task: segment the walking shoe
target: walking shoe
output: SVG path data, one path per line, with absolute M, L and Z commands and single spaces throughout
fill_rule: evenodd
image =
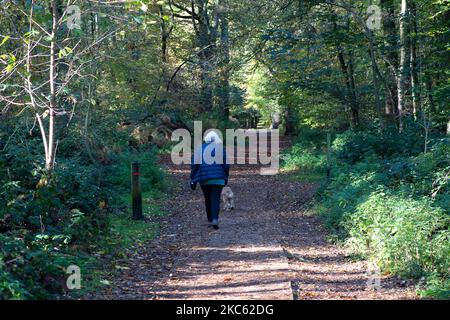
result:
M 211 222 L 211 226 L 212 225 L 214 229 L 218 230 L 219 228 L 218 221 L 219 220 L 215 219 Z

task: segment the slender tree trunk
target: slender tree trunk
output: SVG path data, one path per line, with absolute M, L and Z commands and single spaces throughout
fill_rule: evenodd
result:
M 388 92 L 386 92 L 385 107 L 385 112 L 389 119 L 398 119 L 398 98 L 396 74 L 398 67 L 398 54 L 396 49 L 397 45 L 397 37 L 395 19 L 395 1 L 391 0 L 380 0 L 380 4 L 384 14 L 383 13 L 382 25 L 385 42 L 387 60 L 386 65 L 387 69 L 390 71 L 386 77 Z M 390 99 L 386 98 L 390 96 Z
M 223 114 L 224 118 L 229 118 L 230 109 L 230 87 L 229 83 L 230 71 L 230 50 L 229 31 L 229 27 L 227 11 L 228 10 L 226 1 L 221 1 L 219 10 L 221 10 L 220 17 L 220 30 L 221 48 L 220 83 L 220 109 Z
M 405 99 L 407 88 L 407 67 L 408 63 L 407 56 L 407 37 L 408 23 L 407 12 L 408 8 L 406 0 L 402 0 L 401 3 L 400 19 L 399 26 L 400 58 L 397 78 L 398 82 L 397 86 L 398 90 L 398 115 L 399 131 L 403 131 L 403 117 L 405 110 Z
M 47 136 L 44 123 L 41 115 L 37 106 L 33 91 L 31 72 L 32 58 L 31 59 L 32 49 L 32 38 L 30 37 L 27 43 L 26 64 L 27 75 L 25 85 L 27 89 L 31 104 L 35 111 L 36 118 L 40 131 L 44 149 L 45 160 L 47 160 L 49 154 Z M 33 26 L 34 0 L 32 0 L 30 7 L 29 19 L 28 32 L 31 34 Z
M 213 92 L 212 85 L 213 81 L 212 74 L 212 54 L 210 50 L 206 50 L 209 52 L 204 52 L 200 54 L 200 66 L 201 72 L 200 76 L 201 88 L 200 97 L 201 109 L 204 111 L 211 111 L 213 108 Z
M 380 130 L 383 130 L 385 127 L 385 120 L 383 115 L 382 106 L 382 101 L 380 95 L 381 90 L 380 89 L 380 85 L 381 79 L 379 79 L 378 74 L 378 70 L 376 62 L 373 51 L 369 49 L 369 54 L 371 59 L 372 75 L 374 86 L 375 103 L 377 115 L 379 120 Z
M 356 98 L 354 77 L 352 76 L 353 68 L 352 63 L 346 64 L 342 48 L 338 45 L 338 58 L 341 68 L 342 73 L 345 81 L 347 91 L 346 95 L 346 99 L 349 105 L 350 109 L 350 125 L 353 129 L 359 124 L 359 112 L 357 103 Z
M 161 60 L 163 64 L 167 64 L 168 62 L 168 40 L 171 32 L 171 28 L 168 25 L 168 23 L 164 17 L 165 17 L 164 9 L 162 5 L 159 5 L 160 24 L 161 38 Z
M 50 96 L 49 119 L 48 151 L 48 154 L 46 160 L 46 169 L 50 171 L 54 168 L 55 152 L 55 141 L 56 109 L 56 90 L 55 86 L 56 78 L 56 63 L 55 59 L 56 41 L 56 34 L 58 15 L 58 11 L 57 4 L 56 0 L 52 0 L 50 4 L 52 12 L 52 26 L 50 46 L 50 53 L 49 76 Z
M 96 165 L 100 164 L 94 156 L 91 147 L 91 145 L 89 137 L 89 118 L 90 106 L 88 106 L 86 111 L 84 127 L 84 142 L 86 151 L 90 160 L 92 164 Z
M 381 98 L 381 87 L 383 86 L 385 90 L 385 101 L 386 105 L 389 100 L 391 105 L 394 105 L 394 101 L 392 92 L 388 82 L 381 72 L 379 66 L 377 62 L 375 53 L 376 47 L 373 32 L 370 30 L 366 30 L 369 42 L 369 48 L 368 52 L 370 57 L 372 70 L 373 79 L 375 91 L 376 109 L 378 116 L 380 124 L 380 130 L 383 130 L 386 126 L 386 119 L 385 114 L 387 114 L 383 112 L 383 102 Z
M 157 105 L 161 106 L 165 104 L 167 100 L 167 91 L 160 92 L 162 85 L 166 86 L 169 82 L 170 75 L 169 74 L 169 46 L 168 42 L 174 25 L 170 25 L 163 5 L 159 5 L 160 31 L 161 47 L 160 51 L 161 67 L 160 83 L 156 91 L 154 101 L 158 100 Z M 162 95 L 158 98 L 158 97 L 159 95 Z
M 214 38 L 211 31 L 210 19 L 207 4 L 204 0 L 193 1 L 196 5 L 197 10 L 198 22 L 193 25 L 196 30 L 197 40 L 200 48 L 207 48 L 204 50 L 200 51 L 199 56 L 201 88 L 200 97 L 201 110 L 205 111 L 211 111 L 213 107 L 212 74 L 213 66 L 212 68 L 214 53 L 215 36 Z
M 355 79 L 354 70 L 353 56 L 353 52 L 349 51 L 348 70 L 348 75 L 350 80 L 351 96 L 351 106 L 352 120 L 354 124 L 355 127 L 359 125 L 360 121 L 359 116 L 359 109 L 357 92 Z
M 416 4 L 413 0 L 410 4 L 411 11 L 410 14 L 410 25 L 411 29 L 410 46 L 411 51 L 410 54 L 410 65 L 411 87 L 414 119 L 415 117 L 416 121 L 422 109 L 421 102 L 421 93 L 419 79 L 419 67 L 417 55 L 417 15 L 417 11 Z
M 432 93 L 433 89 L 433 84 L 432 77 L 430 74 L 426 74 L 426 79 L 425 83 L 426 89 L 426 93 L 428 100 L 430 108 L 430 110 L 433 114 L 435 111 L 435 107 L 433 95 Z

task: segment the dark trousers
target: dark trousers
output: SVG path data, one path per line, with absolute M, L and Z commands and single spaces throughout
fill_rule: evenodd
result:
M 219 216 L 221 197 L 221 193 L 224 186 L 218 185 L 202 185 L 201 188 L 204 194 L 205 199 L 205 203 L 208 220 L 210 222 L 213 220 L 218 220 Z

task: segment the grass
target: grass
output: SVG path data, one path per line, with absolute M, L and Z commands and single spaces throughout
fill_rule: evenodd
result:
M 162 216 L 166 214 L 158 203 L 165 197 L 163 190 L 169 190 L 169 185 L 164 174 L 156 166 L 156 156 L 147 154 L 120 155 L 120 163 L 111 170 L 111 184 L 116 186 L 116 190 L 113 195 L 112 212 L 108 218 L 107 232 L 100 237 L 97 243 L 89 245 L 90 254 L 80 252 L 76 255 L 78 259 L 73 263 L 81 268 L 82 276 L 82 289 L 71 291 L 68 296 L 73 299 L 94 295 L 112 284 L 118 270 L 128 269 L 129 259 L 138 249 L 144 247 L 159 234 L 159 223 L 147 220 L 137 221 L 132 219 L 130 186 L 129 161 L 139 157 L 143 160 L 141 186 L 142 184 L 143 213 L 145 218 Z
M 108 245 L 113 247 L 127 250 L 131 248 L 135 248 L 137 246 L 143 246 L 151 240 L 158 234 L 159 228 L 159 224 L 146 221 L 137 221 L 123 215 L 119 215 L 111 218 L 111 240 Z
M 299 133 L 291 148 L 284 152 L 281 157 L 282 162 L 281 171 L 283 177 L 289 180 L 299 180 L 311 183 L 322 183 L 326 180 L 327 167 L 326 148 L 325 150 L 326 138 L 323 134 L 318 134 L 316 130 L 306 128 L 302 128 Z
M 316 183 L 321 184 L 326 178 L 326 171 L 322 170 L 307 170 L 297 167 L 292 167 L 288 168 L 282 168 L 280 171 L 282 179 L 289 181 L 302 181 L 310 183 Z
M 128 212 L 120 212 L 122 213 L 112 215 L 109 219 L 109 232 L 97 244 L 90 246 L 94 253 L 89 255 L 80 252 L 74 264 L 80 267 L 82 274 L 82 289 L 70 292 L 70 298 L 77 298 L 93 294 L 100 291 L 111 284 L 117 270 L 127 269 L 129 263 L 128 259 L 138 248 L 142 248 L 157 236 L 159 232 L 159 224 L 154 222 L 150 222 L 146 220 L 140 221 L 133 220 L 131 216 Z M 143 202 L 148 204 L 144 208 L 145 216 L 160 216 L 164 214 L 158 206 L 152 203 L 154 201 L 146 198 Z
M 332 164 L 332 178 L 326 181 L 326 159 L 322 141 L 318 139 L 310 140 L 300 140 L 283 155 L 282 171 L 284 179 L 311 182 L 321 184 L 311 211 L 321 217 L 324 224 L 331 232 L 329 240 L 348 247 L 356 259 L 369 259 L 375 261 L 384 272 L 410 279 L 424 279 L 417 289 L 418 296 L 450 299 L 450 282 L 448 281 L 449 251 L 448 181 L 445 177 L 449 169 L 448 144 L 438 139 L 428 153 L 424 154 L 408 146 L 416 137 L 405 134 L 392 141 L 388 141 L 392 146 L 386 148 L 385 137 L 369 132 L 346 132 L 337 136 L 333 145 Z M 434 191 L 437 197 L 430 197 Z M 434 181 L 442 181 L 439 186 Z

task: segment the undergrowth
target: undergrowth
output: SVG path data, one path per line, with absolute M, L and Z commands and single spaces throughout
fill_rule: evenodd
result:
M 428 150 L 424 154 L 424 137 L 414 128 L 408 128 L 401 134 L 388 127 L 383 133 L 369 129 L 339 133 L 334 135 L 332 150 L 332 177 L 328 182 L 325 175 L 326 161 L 323 145 L 326 138 L 302 140 L 293 147 L 284 157 L 284 168 L 305 171 L 320 175 L 322 179 L 313 179 L 322 183 L 317 195 L 317 203 L 314 209 L 322 218 L 325 224 L 332 232 L 333 238 L 349 247 L 355 255 L 364 257 L 374 262 L 385 272 L 407 278 L 425 280 L 426 286 L 418 289 L 418 293 L 422 296 L 441 298 L 450 298 L 450 195 L 449 179 L 450 167 L 450 141 L 436 133 L 428 142 Z M 308 175 L 300 174 L 300 178 Z
M 165 178 L 157 163 L 156 150 L 148 149 L 111 153 L 109 165 L 93 165 L 76 158 L 61 158 L 50 177 L 40 164 L 35 162 L 29 146 L 12 145 L 0 156 L 0 201 L 4 204 L 0 209 L 0 299 L 54 299 L 66 296 L 78 296 L 97 289 L 109 282 L 103 278 L 112 264 L 126 256 L 127 252 L 153 238 L 158 230 L 158 225 L 149 222 L 131 220 L 130 203 L 130 166 L 133 161 L 140 161 L 145 216 L 162 215 L 157 201 L 163 194 L 167 187 Z M 69 291 L 65 283 L 69 275 L 65 272 L 70 265 L 81 267 L 82 289 Z

